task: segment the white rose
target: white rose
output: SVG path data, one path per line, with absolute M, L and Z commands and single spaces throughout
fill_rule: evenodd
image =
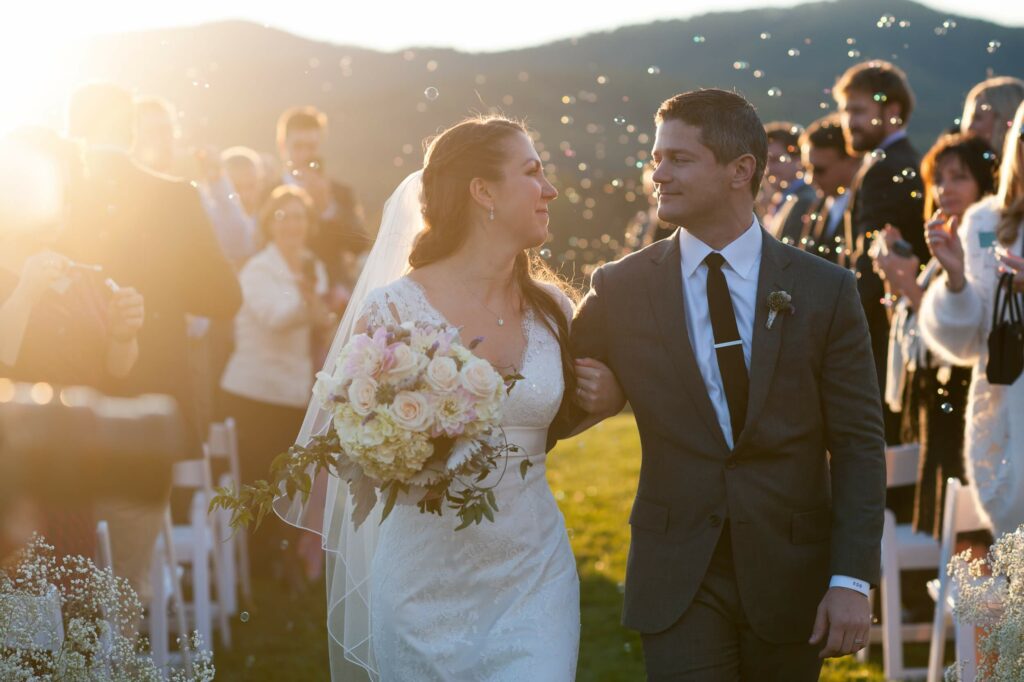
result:
M 501 381 L 500 377 L 488 362 L 478 358 L 467 363 L 463 368 L 460 375 L 462 386 L 473 395 L 483 398 L 493 395 Z
M 420 354 L 414 351 L 408 346 L 404 344 L 395 344 L 391 349 L 393 363 L 386 373 L 388 378 L 397 381 L 408 377 L 418 373 L 425 358 Z
M 348 389 L 348 398 L 354 411 L 361 416 L 368 416 L 372 411 L 376 404 L 377 382 L 372 379 L 365 377 L 357 377 L 351 383 Z
M 313 389 L 313 394 L 318 403 L 325 406 L 333 403 L 333 398 L 338 392 L 342 382 L 331 374 L 327 372 L 321 371 L 316 374 L 316 380 Z
M 392 403 L 391 410 L 395 424 L 399 427 L 416 432 L 421 432 L 427 429 L 433 420 L 433 414 L 427 399 L 421 394 L 410 391 L 401 391 L 395 397 Z
M 434 357 L 427 366 L 426 375 L 426 381 L 433 388 L 442 392 L 449 392 L 453 390 L 458 386 L 459 380 L 459 372 L 456 364 L 454 360 L 448 357 Z

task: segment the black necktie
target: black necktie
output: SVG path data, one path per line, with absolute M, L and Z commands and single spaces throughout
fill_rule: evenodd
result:
M 734 444 L 738 441 L 746 418 L 749 378 L 744 358 L 742 342 L 738 330 L 730 293 L 725 277 L 721 269 L 725 259 L 720 254 L 712 252 L 703 260 L 707 266 L 707 297 L 715 344 L 717 360 L 728 404 Z

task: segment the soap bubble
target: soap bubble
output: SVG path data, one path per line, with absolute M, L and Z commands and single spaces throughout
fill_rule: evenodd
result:
M 988 43 L 987 52 L 991 54 L 996 52 L 1001 46 L 1001 42 L 997 40 L 993 40 Z
M 439 90 L 435 87 L 431 86 L 426 88 L 424 92 L 424 96 L 429 100 L 433 101 L 438 99 L 439 95 Z
M 777 87 L 773 87 L 768 90 L 768 97 L 782 97 L 782 90 Z
M 661 71 L 659 66 L 654 65 L 647 67 L 647 73 L 650 75 L 659 75 Z
M 544 248 L 540 250 L 539 254 L 542 258 L 546 259 L 550 259 L 552 256 L 552 251 L 548 248 Z
M 239 618 L 242 623 L 246 623 L 250 620 L 250 615 L 248 611 L 243 611 L 239 614 Z

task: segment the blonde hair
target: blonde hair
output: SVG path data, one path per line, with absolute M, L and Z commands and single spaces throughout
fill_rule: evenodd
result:
M 1001 215 L 997 230 L 998 240 L 1005 245 L 1011 245 L 1016 242 L 1024 216 L 1024 139 L 1021 134 L 1024 130 L 1024 101 L 1017 108 L 1010 131 L 1005 140 L 997 198 L 997 202 Z
M 977 110 L 985 104 L 995 113 L 995 122 L 990 144 L 994 150 L 1001 150 L 1008 130 L 1008 125 L 1013 118 L 1018 107 L 1024 99 L 1024 81 L 1014 77 L 1003 76 L 988 79 L 977 84 L 971 89 L 967 96 L 961 120 L 961 131 L 967 132 Z

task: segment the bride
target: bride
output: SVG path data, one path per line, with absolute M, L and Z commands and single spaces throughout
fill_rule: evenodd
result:
M 421 514 L 414 505 L 398 505 L 383 524 L 373 516 L 356 530 L 351 521 L 351 503 L 345 483 L 332 476 L 316 484 L 325 491 L 323 518 L 299 504 L 278 499 L 278 512 L 289 522 L 321 532 L 327 556 L 332 679 L 392 682 L 474 680 L 568 682 L 575 678 L 580 625 L 579 584 L 564 521 L 546 481 L 544 464 L 552 421 L 577 406 L 589 413 L 577 432 L 621 410 L 625 400 L 609 369 L 593 360 L 572 361 L 567 340 L 573 305 L 552 273 L 527 255 L 548 237 L 548 204 L 558 193 L 545 177 L 542 163 L 523 125 L 501 117 L 470 118 L 444 131 L 429 144 L 423 170 L 408 177 L 388 200 L 378 237 L 328 357 L 330 363 L 348 338 L 372 325 L 416 321 L 460 327 L 463 342 L 482 337 L 474 352 L 504 375 L 522 375 L 505 402 L 502 424 L 508 442 L 520 446 L 504 474 L 492 473 L 499 511 L 494 520 L 455 532 L 456 516 Z M 312 402 L 298 442 L 323 431 L 330 417 Z M 525 456 L 534 464 L 522 478 L 518 458 Z

